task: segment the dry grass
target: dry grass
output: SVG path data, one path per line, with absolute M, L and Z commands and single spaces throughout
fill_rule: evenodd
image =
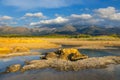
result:
M 0 54 L 5 54 L 19 52 L 29 52 L 30 49 L 42 49 L 40 48 L 44 49 L 51 48 L 56 48 L 60 47 L 60 45 L 75 45 L 80 46 L 78 47 L 82 48 L 97 49 L 95 48 L 99 49 L 102 48 L 102 49 L 106 47 L 104 46 L 120 46 L 120 39 L 118 38 L 114 38 L 104 37 L 100 38 L 102 37 L 97 38 L 99 37 L 85 39 L 86 38 L 82 39 L 84 38 L 79 39 L 71 38 L 31 38 L 33 37 L 29 38 L 24 37 L 22 38 L 0 38 Z M 61 44 L 59 45 L 56 44 Z
M 94 49 L 92 48 L 96 49 L 96 48 L 98 49 L 102 48 L 102 49 L 106 47 L 107 46 L 112 46 L 110 47 L 115 46 L 120 46 L 120 39 L 114 39 L 114 40 L 109 38 L 109 41 L 108 39 L 106 40 L 101 39 L 103 40 L 98 39 L 100 40 L 95 39 L 91 40 L 87 39 L 74 39 L 76 38 L 71 39 L 67 38 L 64 38 L 60 39 L 62 38 L 58 39 L 60 38 L 52 39 L 53 38 L 49 39 L 51 38 L 47 39 L 46 38 L 43 40 L 46 40 L 50 42 L 64 45 L 76 45 L 80 47 L 81 48 L 87 48 Z
M 27 52 L 31 49 L 34 49 L 45 48 L 43 49 L 48 48 L 52 48 L 59 47 L 59 45 L 54 44 L 45 40 L 43 40 L 39 38 L 0 38 L 0 54 L 1 54 L 5 53 L 3 54 L 14 52 Z

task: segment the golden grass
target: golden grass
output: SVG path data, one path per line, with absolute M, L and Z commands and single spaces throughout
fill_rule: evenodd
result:
M 64 45 L 76 45 L 80 47 L 81 48 L 87 48 L 92 49 L 90 48 L 94 49 L 92 48 L 97 49 L 105 48 L 107 46 L 112 46 L 110 47 L 115 46 L 120 46 L 120 39 L 114 39 L 114 40 L 109 38 L 109 40 L 99 40 L 101 39 L 97 40 L 93 39 L 94 40 L 83 39 L 79 39 L 71 38 L 73 39 L 65 38 L 60 39 L 62 38 L 59 39 L 59 38 L 54 39 L 50 38 L 52 39 L 48 38 L 50 39 L 44 38 L 44 40 L 46 40 L 50 42 Z
M 52 48 L 59 47 L 59 45 L 54 44 L 45 40 L 43 40 L 39 38 L 0 38 L 0 54 L 6 53 L 17 52 L 28 52 L 30 49 L 34 49 L 45 48 L 43 49 L 48 48 Z
M 7 47 L 0 47 L 0 53 L 5 54 L 7 54 L 11 52 L 11 49 Z
M 77 38 L 79 39 L 71 38 L 31 38 L 33 37 L 29 38 L 25 37 L 21 38 L 0 38 L 0 54 L 5 54 L 19 52 L 29 52 L 30 49 L 42 49 L 40 48 L 44 49 L 51 48 L 57 48 L 61 46 L 59 45 L 76 45 L 80 47 L 81 48 L 93 48 L 91 49 L 98 48 L 96 49 L 104 48 L 106 46 L 120 46 L 120 39 L 118 38 L 113 38 L 107 37 L 103 36 L 105 37 L 101 37 L 87 38 Z

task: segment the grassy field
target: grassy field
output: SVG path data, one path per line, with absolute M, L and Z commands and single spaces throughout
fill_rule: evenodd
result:
M 56 48 L 60 47 L 60 45 L 75 45 L 81 48 L 88 49 L 103 49 L 107 47 L 105 46 L 118 46 L 119 48 L 120 44 L 120 38 L 116 37 L 102 36 L 95 36 L 97 37 L 81 38 L 49 38 L 33 37 L 15 37 L 9 38 L 1 37 L 0 40 L 0 55 L 12 53 L 24 52 L 28 52 L 32 49 L 41 49 Z
M 14 53 L 17 52 L 29 52 L 30 49 L 37 49 L 44 48 L 42 49 L 51 48 L 55 48 L 60 46 L 55 44 L 54 44 L 45 40 L 43 40 L 39 38 L 27 38 L 23 37 L 25 38 L 0 38 L 0 54 Z
M 120 38 L 111 37 L 107 36 L 95 36 L 97 37 L 83 38 L 53 38 L 55 39 L 51 38 L 45 38 L 42 40 L 46 40 L 53 43 L 64 45 L 73 45 L 74 46 L 75 45 L 81 48 L 90 49 L 105 49 L 108 45 L 108 47 L 112 47 L 117 46 L 115 47 L 120 47 Z

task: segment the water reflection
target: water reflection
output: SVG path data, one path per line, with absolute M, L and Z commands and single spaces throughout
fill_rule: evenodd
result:
M 64 71 L 57 71 L 53 69 L 48 69 L 36 70 L 28 71 L 24 73 L 18 73 L 20 72 L 15 73 L 5 74 L 0 74 L 0 80 L 120 80 L 120 65 L 110 65 L 108 68 L 104 69 L 90 69 L 78 71 L 77 72 L 73 71 L 66 72 Z M 120 49 L 109 49 L 99 50 L 83 49 L 79 49 L 80 52 L 85 54 L 89 56 L 90 57 L 94 57 L 111 56 L 120 56 Z M 39 56 L 24 56 L 22 57 L 16 57 L 12 58 L 0 59 L 0 72 L 3 72 L 7 66 L 11 65 L 12 64 L 19 64 L 17 63 L 24 65 L 24 61 L 29 60 L 35 60 L 39 59 Z M 58 49 L 41 49 L 39 50 L 32 50 L 32 51 L 44 53 L 49 52 L 55 51 Z
M 1 72 L 5 71 L 6 67 L 11 65 L 14 64 L 19 64 L 24 65 L 25 60 L 26 61 L 35 60 L 37 60 L 41 58 L 38 56 L 20 56 L 22 57 L 18 57 L 10 58 L 0 59 L 0 72 Z
M 120 56 L 120 49 L 94 49 L 96 50 L 92 49 L 79 49 L 80 52 L 89 56 L 90 57 L 97 57 L 110 56 Z
M 69 72 L 62 71 L 58 71 L 51 69 L 49 69 L 35 70 L 24 72 L 26 73 L 12 74 L 14 75 L 10 74 L 9 74 L 2 76 L 0 80 L 22 80 L 20 79 L 25 80 L 120 80 L 120 65 L 110 65 L 108 68 L 104 69 L 91 69 L 76 71 L 78 72 L 72 71 L 67 71 Z

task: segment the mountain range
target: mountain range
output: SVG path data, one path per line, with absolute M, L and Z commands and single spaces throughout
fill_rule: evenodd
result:
M 17 27 L 5 26 L 1 26 L 0 29 L 0 35 L 8 35 L 12 34 L 21 35 L 28 35 L 37 36 L 41 35 L 56 34 L 70 35 L 83 34 L 98 35 L 105 35 L 116 34 L 120 35 L 120 28 L 118 27 L 104 27 L 96 26 L 80 25 L 49 25 L 51 26 L 36 27 L 31 28 L 25 27 Z

